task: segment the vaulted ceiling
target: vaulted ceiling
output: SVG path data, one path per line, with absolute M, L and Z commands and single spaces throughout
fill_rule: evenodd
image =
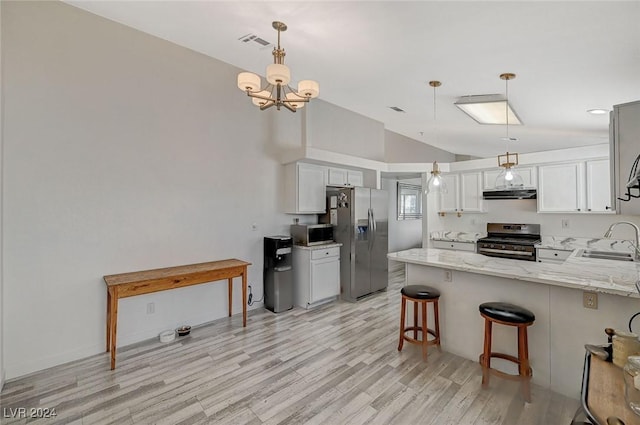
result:
M 73 5 L 261 75 L 272 60 L 271 50 L 278 39 L 271 21 L 279 20 L 289 25 L 280 42 L 287 52 L 285 63 L 291 68 L 292 80 L 313 79 L 319 82 L 321 99 L 383 122 L 387 129 L 455 153 L 486 157 L 505 151 L 505 125 L 479 125 L 453 105 L 461 95 L 505 94 L 505 83 L 498 75 L 508 71 L 517 74 L 517 78 L 509 82 L 509 100 L 525 125 L 510 127 L 510 134 L 518 139 L 507 147 L 520 153 L 604 143 L 608 141 L 608 115 L 591 115 L 585 111 L 595 108 L 612 109 L 613 105 L 640 99 L 640 1 L 534 1 L 489 2 L 479 1 L 376 1 L 304 1 L 290 2 L 268 1 L 255 2 L 235 1 L 67 1 Z M 426 84 L 431 80 L 440 80 L 442 85 L 436 92 L 437 118 L 434 122 L 433 89 Z M 265 47 L 255 42 L 241 42 L 241 37 L 251 34 L 274 44 Z M 401 108 L 404 112 L 394 112 L 390 106 Z

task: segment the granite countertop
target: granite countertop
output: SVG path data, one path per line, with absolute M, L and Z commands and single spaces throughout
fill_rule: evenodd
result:
M 335 247 L 339 247 L 343 245 L 342 243 L 333 242 L 329 242 L 329 243 L 318 245 L 309 246 L 301 245 L 294 245 L 294 248 L 305 250 L 317 250 L 331 248 Z
M 389 259 L 402 262 L 450 269 L 558 286 L 640 298 L 634 284 L 640 279 L 640 262 L 626 262 L 611 260 L 601 260 L 576 257 L 577 250 L 561 264 L 543 263 L 486 256 L 472 252 L 435 249 L 421 249 L 417 248 L 388 254 Z
M 430 234 L 430 239 L 433 240 L 445 241 L 474 243 L 480 238 L 486 236 L 486 233 L 467 232 L 455 231 L 432 231 Z
M 601 238 L 590 238 L 568 237 L 546 236 L 541 236 L 541 242 L 534 247 L 539 248 L 543 248 L 561 250 L 572 251 L 578 249 L 592 249 L 600 251 L 611 251 L 634 252 L 632 241 Z

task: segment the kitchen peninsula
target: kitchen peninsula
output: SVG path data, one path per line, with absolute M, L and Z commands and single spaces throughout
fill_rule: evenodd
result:
M 630 317 L 640 310 L 640 298 L 634 284 L 640 277 L 640 263 L 579 258 L 576 250 L 564 263 L 554 264 L 490 257 L 471 252 L 430 249 L 412 249 L 388 254 L 390 260 L 405 263 L 406 284 L 425 284 L 441 290 L 440 309 L 442 349 L 475 361 L 482 350 L 483 322 L 478 311 L 479 304 L 489 301 L 501 301 L 514 303 L 531 310 L 537 317 L 529 332 L 529 353 L 533 370 L 533 382 L 574 398 L 579 396 L 585 343 L 606 343 L 604 328 L 626 329 Z M 516 336 L 512 329 L 494 328 L 494 351 L 514 352 Z M 598 292 L 597 309 L 583 308 L 583 291 Z

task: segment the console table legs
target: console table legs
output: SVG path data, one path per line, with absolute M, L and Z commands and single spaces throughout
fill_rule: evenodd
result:
M 110 352 L 110 366 L 111 370 L 115 370 L 116 354 L 117 320 L 118 298 L 118 287 L 108 287 L 107 308 L 107 351 Z

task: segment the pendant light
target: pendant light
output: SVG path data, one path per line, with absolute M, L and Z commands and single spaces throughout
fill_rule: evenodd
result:
M 432 168 L 431 175 L 427 183 L 427 186 L 425 190 L 425 194 L 434 193 L 447 193 L 447 188 L 438 167 L 437 161 L 434 161 Z M 433 89 L 433 99 L 434 105 L 433 109 L 434 113 L 434 140 L 436 135 L 436 129 L 435 125 L 436 119 L 436 88 L 441 86 L 441 82 L 437 81 L 430 81 L 429 84 Z
M 503 189 L 522 188 L 524 185 L 522 177 L 517 172 L 514 167 L 518 165 L 518 153 L 510 153 L 508 150 L 508 143 L 514 141 L 518 140 L 509 136 L 509 110 L 508 106 L 509 102 L 508 91 L 508 84 L 509 80 L 515 79 L 516 75 L 512 73 L 503 73 L 499 77 L 505 81 L 505 95 L 506 99 L 505 106 L 506 137 L 502 139 L 505 140 L 506 154 L 502 155 L 498 155 L 498 165 L 503 168 L 503 169 L 496 179 L 495 186 L 496 189 Z

